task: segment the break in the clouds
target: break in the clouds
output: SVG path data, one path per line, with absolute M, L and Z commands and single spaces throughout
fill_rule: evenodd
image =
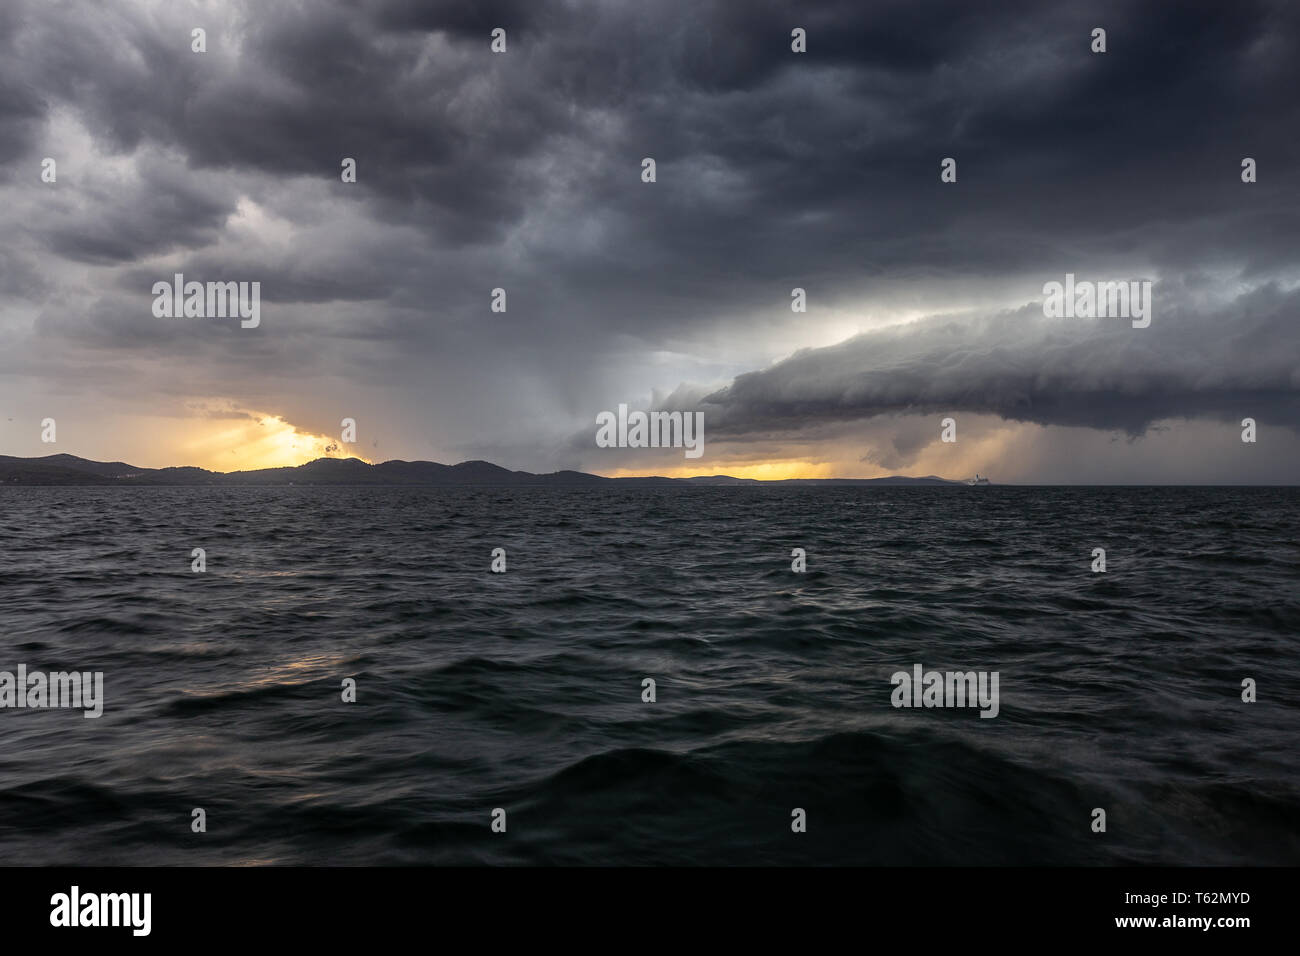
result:
M 1292 4 L 699 3 L 151 2 L 96 4 L 15 0 L 0 10 L 0 434 L 6 454 L 69 453 L 155 465 L 245 466 L 323 454 L 353 417 L 359 440 L 341 449 L 365 458 L 490 459 L 519 469 L 839 475 L 908 470 L 1020 480 L 1297 480 L 1300 379 L 1300 152 L 1297 148 L 1300 16 Z M 703 458 L 595 447 L 595 416 L 621 404 L 704 411 Z M 1065 276 L 1152 281 L 1154 321 L 1141 330 L 1120 319 L 1045 318 L 1042 286 Z M 150 287 L 179 273 L 189 279 L 261 282 L 261 325 L 154 318 Z M 959 442 L 937 444 L 939 417 L 958 419 Z M 1244 416 L 1261 424 L 1255 446 L 1236 440 Z M 59 420 L 58 448 L 40 442 L 43 418 Z M 940 182 L 943 158 L 956 159 L 956 183 Z M 791 52 L 793 28 L 807 31 L 807 53 Z M 1093 28 L 1107 30 L 1106 53 L 1090 50 Z M 1257 182 L 1242 183 L 1242 158 L 1256 160 Z M 791 311 L 791 289 L 806 290 L 807 312 Z M 343 158 L 356 159 L 357 182 L 341 181 Z M 495 27 L 506 30 L 507 52 L 490 51 Z M 57 161 L 57 182 L 41 181 L 43 159 Z M 643 158 L 656 159 L 656 182 L 642 182 Z M 206 30 L 206 53 L 192 52 L 193 29 Z M 495 288 L 507 291 L 506 312 L 490 310 Z

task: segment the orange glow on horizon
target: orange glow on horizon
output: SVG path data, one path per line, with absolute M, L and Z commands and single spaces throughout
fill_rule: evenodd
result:
M 710 466 L 687 465 L 665 468 L 626 468 L 596 472 L 605 477 L 647 477 L 651 476 L 677 478 L 722 475 L 738 478 L 749 478 L 761 480 L 777 480 L 845 477 L 834 462 L 780 461 L 744 464 L 740 463 L 718 464 Z M 851 477 L 874 477 L 871 475 L 854 475 Z
M 190 420 L 184 436 L 176 444 L 178 457 L 186 463 L 213 471 L 226 472 L 296 466 L 321 458 L 357 458 L 368 463 L 372 462 L 335 438 L 303 431 L 276 415 L 256 413 L 251 417 L 210 418 L 211 427 L 198 429 L 195 420 Z

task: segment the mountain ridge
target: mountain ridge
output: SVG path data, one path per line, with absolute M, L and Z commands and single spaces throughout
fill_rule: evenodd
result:
M 962 486 L 966 483 L 934 476 L 919 477 L 897 476 L 863 479 L 754 479 L 720 475 L 677 478 L 661 476 L 637 476 L 613 478 L 570 470 L 542 474 L 510 470 L 487 461 L 473 460 L 450 465 L 435 462 L 394 459 L 373 465 L 355 458 L 319 458 L 301 465 L 233 472 L 217 472 L 191 466 L 175 466 L 153 469 L 117 462 L 99 462 L 66 454 L 33 458 L 0 456 L 0 485 L 127 485 L 150 486 L 218 485 L 223 486 L 302 485 L 465 486 L 580 487 L 678 484 L 706 486 L 763 485 L 905 485 Z

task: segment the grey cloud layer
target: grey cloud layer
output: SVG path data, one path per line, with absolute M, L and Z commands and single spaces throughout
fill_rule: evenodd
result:
M 940 317 L 857 337 L 838 346 L 802 352 L 771 368 L 739 376 L 731 386 L 699 399 L 715 437 L 739 437 L 751 432 L 905 412 L 921 414 L 967 411 L 1045 425 L 1085 426 L 1139 434 L 1155 421 L 1172 417 L 1245 416 L 1300 429 L 1300 337 L 1295 330 L 1300 310 L 1300 291 L 1283 292 L 1271 284 L 1211 309 L 1179 302 L 1179 290 L 1155 286 L 1156 317 L 1148 329 L 1132 329 L 1127 319 L 1045 319 L 1039 306 L 962 321 Z
M 1300 147 L 1300 10 L 1288 3 L 862 3 L 402 2 L 51 4 L 28 0 L 0 7 L 0 222 L 12 244 L 0 257 L 1 371 L 53 390 L 94 364 L 104 399 L 180 388 L 158 366 L 186 367 L 185 381 L 298 409 L 329 404 L 349 375 L 401 432 L 417 435 L 435 408 L 441 439 L 461 447 L 509 447 L 551 416 L 557 442 L 600 409 L 693 379 L 688 362 L 651 367 L 646 356 L 676 352 L 734 372 L 759 364 L 766 340 L 831 301 L 847 308 L 901 288 L 964 290 L 1003 280 L 1019 289 L 1070 272 L 1159 276 L 1167 290 L 1200 273 L 1259 287 L 1224 327 L 1188 303 L 1161 315 L 1147 336 L 1041 326 L 1022 314 L 918 324 L 805 355 L 739 379 L 712 398 L 719 426 L 738 436 L 811 429 L 829 417 L 942 406 L 1054 423 L 1090 423 L 1136 431 L 1161 414 L 1233 413 L 1239 400 L 1293 409 L 1294 299 L 1280 286 L 1300 274 Z M 255 342 L 214 328 L 159 326 L 149 313 L 149 285 L 176 270 L 195 277 L 260 279 L 266 318 Z M 59 185 L 38 182 L 39 158 L 61 148 Z M 792 285 L 809 288 L 812 312 L 793 317 L 787 298 Z M 239 225 L 242 198 L 276 220 L 264 227 Z M 1242 155 L 1260 159 L 1260 183 L 1245 187 L 1237 177 Z M 510 313 L 487 313 L 488 289 L 509 288 Z M 1107 27 L 1111 53 L 1088 54 L 1088 32 Z M 938 183 L 941 157 L 958 158 L 959 184 Z M 338 183 L 341 157 L 358 159 L 359 183 Z M 488 32 L 507 28 L 510 52 L 491 55 Z M 794 25 L 808 29 L 809 54 L 788 51 Z M 209 53 L 190 53 L 189 29 L 207 28 Z M 659 182 L 639 182 L 641 157 L 658 159 Z M 64 135 L 70 122 L 84 129 L 90 150 Z M 430 454 L 424 437 L 394 454 Z M 704 356 L 700 342 L 735 342 Z

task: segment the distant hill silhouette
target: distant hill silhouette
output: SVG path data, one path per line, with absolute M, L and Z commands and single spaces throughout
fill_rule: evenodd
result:
M 394 460 L 372 465 L 354 458 L 342 459 L 321 458 L 299 466 L 221 473 L 193 467 L 144 468 L 121 462 L 96 462 L 65 454 L 35 458 L 0 456 L 0 485 L 342 485 L 431 486 L 536 486 L 597 487 L 639 485 L 852 485 L 856 484 L 960 486 L 964 483 L 931 476 L 915 478 L 901 476 L 867 479 L 791 479 L 768 481 L 722 475 L 681 478 L 651 476 L 610 478 L 569 470 L 546 474 L 509 470 L 485 461 L 470 461 L 450 466 L 434 462 Z

